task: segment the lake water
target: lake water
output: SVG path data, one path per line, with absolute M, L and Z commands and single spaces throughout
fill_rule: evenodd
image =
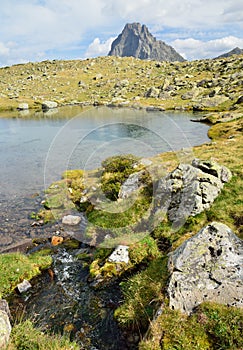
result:
M 167 151 L 178 151 L 184 148 L 190 149 L 194 146 L 208 141 L 207 132 L 209 127 L 204 124 L 191 122 L 191 118 L 195 119 L 200 115 L 182 112 L 148 112 L 144 110 L 107 108 L 109 107 L 91 108 L 85 111 L 79 107 L 69 107 L 56 110 L 51 110 L 47 113 L 40 112 L 33 114 L 14 112 L 16 113 L 0 113 L 0 160 L 1 164 L 0 181 L 0 217 L 1 223 L 0 230 L 5 234 L 9 234 L 9 221 L 13 222 L 11 228 L 21 227 L 21 221 L 25 226 L 25 216 L 31 209 L 33 205 L 32 194 L 42 191 L 53 181 L 60 179 L 62 172 L 67 169 L 90 169 L 98 167 L 106 157 L 117 154 L 132 153 L 141 157 L 150 157 L 156 154 Z M 20 222 L 14 226 L 14 222 L 17 217 Z M 35 200 L 36 205 L 39 200 Z M 20 218 L 22 214 L 22 222 Z

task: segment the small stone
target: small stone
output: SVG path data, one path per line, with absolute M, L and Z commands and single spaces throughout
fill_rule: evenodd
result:
M 29 281 L 27 280 L 23 280 L 23 282 L 19 283 L 17 286 L 17 288 L 20 293 L 24 293 L 25 292 L 32 287 Z
M 130 247 L 123 245 L 118 245 L 117 247 L 108 258 L 108 261 L 111 262 L 116 263 L 120 263 L 124 262 L 124 263 L 128 264 L 130 259 L 129 258 L 128 248 Z
M 18 106 L 18 110 L 28 110 L 29 108 L 29 107 L 28 103 L 20 103 Z
M 57 236 L 53 236 L 51 242 L 52 245 L 55 246 L 60 245 L 63 241 L 63 237 Z
M 69 225 L 77 225 L 81 222 L 81 218 L 80 216 L 68 215 L 66 217 L 65 215 L 62 219 L 62 224 Z

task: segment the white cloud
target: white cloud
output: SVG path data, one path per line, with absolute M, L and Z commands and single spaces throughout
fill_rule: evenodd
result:
M 137 22 L 146 24 L 155 37 L 163 37 L 171 39 L 187 39 L 191 38 L 203 40 L 215 39 L 221 37 L 242 37 L 243 13 L 239 0 L 174 0 L 170 1 L 160 0 L 41 0 L 0 0 L 1 9 L 0 14 L 0 37 L 2 43 L 0 47 L 0 60 L 3 64 L 16 63 L 20 61 L 34 61 L 40 59 L 40 53 L 42 58 L 70 58 L 77 57 L 103 55 L 111 37 L 119 34 L 126 23 Z M 14 42 L 16 47 L 9 47 L 8 42 Z M 190 57 L 190 52 L 184 50 L 186 55 Z M 202 51 L 199 47 L 197 58 Z M 203 35 L 207 31 L 207 38 Z M 168 36 L 174 34 L 173 38 Z M 200 37 L 199 32 L 203 34 Z
M 211 40 L 207 41 L 196 40 L 192 38 L 184 39 L 180 39 L 174 40 L 171 44 L 174 48 L 186 58 L 190 60 L 201 58 L 213 58 L 218 56 L 231 50 L 237 46 L 241 48 L 243 47 L 243 39 L 232 36 L 228 36 L 220 39 Z
M 90 57 L 103 56 L 107 55 L 110 50 L 112 42 L 113 42 L 115 38 L 113 37 L 112 37 L 103 42 L 101 42 L 99 38 L 95 38 L 93 42 L 89 45 L 87 50 L 84 56 L 86 57 Z

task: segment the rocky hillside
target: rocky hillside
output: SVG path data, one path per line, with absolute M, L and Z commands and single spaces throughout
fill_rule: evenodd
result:
M 145 107 L 164 109 L 205 110 L 220 110 L 239 109 L 242 104 L 242 96 L 243 62 L 243 55 L 235 55 L 228 58 L 201 60 L 189 62 L 165 62 L 142 60 L 131 57 L 121 57 L 109 56 L 83 60 L 51 61 L 46 61 L 35 63 L 20 64 L 0 69 L 0 110 L 17 109 L 20 103 L 27 103 L 30 108 L 41 108 L 42 103 L 46 100 L 56 102 L 58 106 L 70 104 L 87 105 L 104 105 L 125 106 L 137 108 Z
M 225 58 L 229 57 L 233 55 L 238 55 L 243 54 L 243 49 L 241 49 L 238 47 L 237 47 L 233 49 L 232 50 L 217 57 L 218 58 Z
M 146 26 L 139 23 L 134 23 L 130 24 L 126 24 L 121 34 L 113 41 L 111 49 L 108 55 L 113 56 L 128 57 L 130 56 L 142 59 L 149 59 L 163 61 L 184 61 L 184 58 L 180 55 L 170 46 L 166 44 L 160 40 L 157 41 L 151 34 Z

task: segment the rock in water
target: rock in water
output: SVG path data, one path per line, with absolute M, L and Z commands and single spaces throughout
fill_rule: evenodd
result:
M 185 313 L 190 314 L 196 306 L 205 301 L 211 301 L 237 307 L 243 307 L 243 242 L 232 232 L 230 228 L 221 223 L 214 222 L 205 227 L 197 234 L 183 243 L 180 247 L 173 252 L 169 258 L 168 267 L 171 274 L 168 290 L 170 307 Z
M 0 300 L 0 349 L 5 349 L 8 343 L 12 327 L 11 326 L 9 318 L 10 314 L 8 305 L 6 301 L 7 300 Z
M 148 30 L 146 26 L 139 23 L 134 23 L 130 24 L 126 24 L 121 34 L 113 41 L 110 52 L 107 54 L 110 56 L 114 56 L 127 57 L 131 56 L 142 59 L 149 59 L 161 61 L 185 61 L 185 59 L 175 51 L 175 49 L 160 40 L 156 40 Z

